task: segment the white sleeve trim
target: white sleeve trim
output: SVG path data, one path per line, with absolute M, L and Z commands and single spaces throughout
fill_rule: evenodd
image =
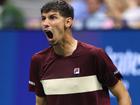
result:
M 31 81 L 29 81 L 29 84 L 35 86 L 35 83 Z

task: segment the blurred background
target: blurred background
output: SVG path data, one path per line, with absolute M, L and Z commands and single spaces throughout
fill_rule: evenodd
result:
M 140 105 L 140 99 L 139 101 L 140 93 L 140 87 L 139 83 L 140 79 L 140 33 L 140 0 L 66 0 L 74 7 L 75 13 L 75 18 L 73 26 L 73 32 L 75 37 L 80 40 L 103 48 L 109 55 L 117 67 L 124 77 L 123 81 L 126 87 L 130 93 L 132 99 L 133 105 Z M 40 23 L 40 9 L 43 4 L 50 0 L 0 0 L 0 94 L 1 92 L 0 99 L 1 105 L 35 105 L 35 100 L 34 93 L 30 93 L 28 90 L 29 70 L 31 56 L 35 53 L 49 46 L 41 30 Z M 117 105 L 115 97 L 110 94 L 111 98 L 111 105 Z

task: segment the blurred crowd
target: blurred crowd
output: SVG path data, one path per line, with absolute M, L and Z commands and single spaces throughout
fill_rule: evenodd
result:
M 75 17 L 74 29 L 75 28 L 79 30 L 84 28 L 87 29 L 114 29 L 127 28 L 140 29 L 140 0 L 73 0 L 71 3 L 74 7 L 76 13 L 75 15 L 76 19 Z
M 86 29 L 90 30 L 97 29 L 118 29 L 127 28 L 136 29 L 140 29 L 140 0 L 66 0 L 74 7 L 75 13 L 75 18 L 74 22 L 73 27 L 75 30 L 81 30 Z M 31 19 L 29 20 L 27 16 L 22 11 L 22 9 L 18 8 L 9 1 L 5 0 L 1 0 L 0 3 L 0 27 L 1 29 L 6 28 L 14 28 L 19 29 L 23 28 L 27 29 L 40 29 L 40 18 L 35 19 Z

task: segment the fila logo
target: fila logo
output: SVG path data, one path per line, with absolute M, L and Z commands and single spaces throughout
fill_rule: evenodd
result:
M 74 74 L 80 74 L 80 68 L 74 68 Z

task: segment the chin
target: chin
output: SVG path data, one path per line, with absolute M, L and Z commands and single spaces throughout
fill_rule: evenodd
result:
M 58 43 L 56 42 L 49 42 L 49 45 L 54 46 L 58 45 Z

